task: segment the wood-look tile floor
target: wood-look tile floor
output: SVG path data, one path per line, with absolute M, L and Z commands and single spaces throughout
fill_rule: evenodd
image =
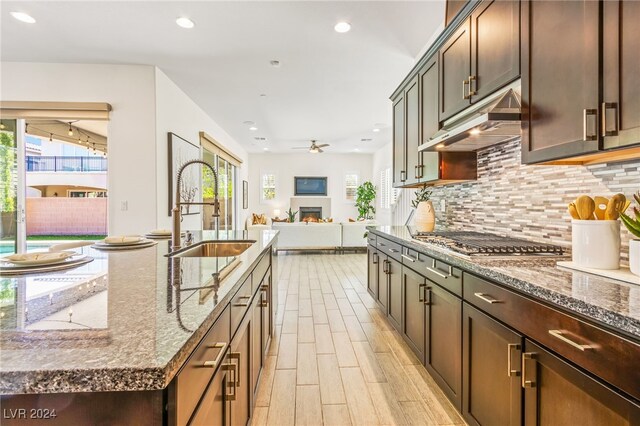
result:
M 390 325 L 366 290 L 367 266 L 365 254 L 280 254 L 273 258 L 277 263 L 279 305 L 276 321 L 276 332 L 271 344 L 260 381 L 252 425 L 410 425 L 442 425 L 465 424 L 461 418 L 396 331 Z

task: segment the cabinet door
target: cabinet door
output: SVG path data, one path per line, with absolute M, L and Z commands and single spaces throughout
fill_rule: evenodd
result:
M 637 26 L 640 21 L 640 2 L 633 0 L 603 1 L 604 24 L 603 57 L 603 101 L 601 105 L 602 123 L 601 134 L 604 138 L 604 149 L 628 146 L 640 143 L 640 84 L 638 84 L 638 75 L 640 71 L 640 39 L 638 35 Z
M 420 90 L 421 94 L 420 99 L 420 107 L 421 126 L 420 137 L 421 143 L 427 142 L 439 129 L 439 122 L 438 107 L 439 101 L 438 56 L 434 55 L 425 65 L 419 73 Z M 421 153 L 419 157 L 418 172 L 418 177 L 421 181 L 438 179 L 439 173 L 439 153 Z
M 224 364 L 216 373 L 207 388 L 200 402 L 188 424 L 192 426 L 219 425 L 223 425 L 227 424 L 225 405 L 229 395 L 227 391 L 231 387 L 231 392 L 233 392 L 232 384 L 228 383 L 227 371 Z
M 478 101 L 487 95 L 514 80 L 520 76 L 520 0 L 484 0 L 471 15 L 471 75 L 469 87 L 472 102 Z
M 523 163 L 534 163 L 569 157 L 597 151 L 599 147 L 598 125 L 599 89 L 599 2 L 586 0 L 566 1 L 522 1 L 522 155 Z
M 428 286 L 426 290 L 425 302 L 428 306 L 426 318 L 426 367 L 447 396 L 458 410 L 461 410 L 462 394 L 462 353 L 461 349 L 462 335 L 462 300 L 431 282 L 427 282 Z
M 405 90 L 406 140 L 405 139 L 406 172 L 406 180 L 405 185 L 413 184 L 419 181 L 420 172 L 418 168 L 420 163 L 419 158 L 418 146 L 420 145 L 420 103 L 419 80 L 417 75 L 409 84 Z
M 405 132 L 406 128 L 405 117 L 405 100 L 404 93 L 394 100 L 393 107 L 393 183 L 394 187 L 402 186 L 406 180 L 406 162 L 405 139 Z
M 389 318 L 392 324 L 395 326 L 397 330 L 401 330 L 402 312 L 402 264 L 394 259 L 389 257 L 388 272 L 389 281 L 388 288 L 388 302 Z
M 367 281 L 368 289 L 371 295 L 376 299 L 378 294 L 378 282 L 379 278 L 378 274 L 380 259 L 378 251 L 369 246 L 367 251 L 368 261 L 368 276 Z
M 611 426 L 640 424 L 640 407 L 569 364 L 528 340 L 525 340 L 525 351 L 522 355 L 522 383 L 524 387 L 525 426 L 544 425 L 604 425 Z
M 273 289 L 272 286 L 272 271 L 270 270 L 264 278 L 260 290 L 261 305 L 260 303 L 262 318 L 261 326 L 262 334 L 262 357 L 264 361 L 272 333 L 273 323 L 272 325 L 273 311 L 272 313 L 273 305 L 271 302 Z
M 251 330 L 251 363 L 250 365 L 252 398 L 256 394 L 259 376 L 262 365 L 263 357 L 262 330 L 262 321 L 263 315 L 262 304 L 263 300 L 261 290 L 257 294 L 254 298 L 250 311 L 247 315 L 252 315 L 250 326 Z
M 448 25 L 454 20 L 456 16 L 462 9 L 466 4 L 468 0 L 446 0 L 445 25 Z
M 388 269 L 389 261 L 387 260 L 387 256 L 380 255 L 380 252 L 378 252 L 379 256 L 378 265 L 378 286 L 377 301 L 382 307 L 385 314 L 389 313 L 388 312 L 388 288 L 389 280 Z
M 425 305 L 424 294 L 426 286 L 426 281 L 424 277 L 408 268 L 403 268 L 403 314 L 404 318 L 402 331 L 406 341 L 420 360 L 424 363 L 425 341 Z
M 252 335 L 253 317 L 252 312 L 248 312 L 241 324 L 232 341 L 229 357 L 233 367 L 233 372 L 231 379 L 235 386 L 234 392 L 235 397 L 230 402 L 230 424 L 233 426 L 245 426 L 250 418 L 252 391 L 251 381 Z
M 451 36 L 441 48 L 439 52 L 440 78 L 440 99 L 439 120 L 442 121 L 452 116 L 466 108 L 470 104 L 469 89 L 469 78 L 471 70 L 471 65 L 470 21 L 468 18 Z
M 489 426 L 494 425 L 520 425 L 522 413 L 522 390 L 520 380 L 520 357 L 523 337 L 464 302 L 463 316 L 463 415 L 469 424 Z

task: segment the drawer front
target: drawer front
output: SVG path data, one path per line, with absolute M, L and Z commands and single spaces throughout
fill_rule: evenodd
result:
M 391 257 L 400 262 L 402 262 L 402 246 L 399 244 L 383 238 L 378 236 L 376 240 L 376 245 L 378 249 L 381 253 L 379 254 L 385 254 Z
M 253 272 L 253 285 L 252 287 L 254 294 L 257 289 L 262 281 L 271 263 L 271 256 L 270 251 L 267 251 L 262 257 L 255 268 Z
M 370 232 L 368 233 L 367 239 L 368 245 L 370 245 L 376 247 L 376 244 L 377 240 L 376 235 Z
M 231 334 L 233 335 L 240 324 L 246 312 L 250 306 L 253 293 L 252 288 L 252 277 L 249 276 L 236 293 L 230 302 L 231 310 Z
M 417 272 L 428 278 L 431 281 L 438 284 L 453 293 L 461 297 L 462 295 L 462 270 L 455 268 L 444 262 L 439 261 L 409 248 L 403 247 L 402 260 L 403 264 L 408 266 Z
M 227 307 L 204 337 L 180 371 L 175 380 L 176 388 L 176 411 L 178 424 L 185 424 L 193 412 L 212 377 L 218 368 L 223 362 L 225 353 L 230 344 L 230 308 Z
M 640 371 L 637 367 L 637 361 L 640 357 L 640 345 L 577 318 L 561 312 L 472 275 L 464 273 L 464 299 L 470 303 L 587 370 L 636 398 L 640 398 Z M 617 368 L 611 368 L 614 363 Z

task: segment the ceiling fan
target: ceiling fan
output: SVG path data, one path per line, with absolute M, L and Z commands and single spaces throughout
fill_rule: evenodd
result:
M 320 153 L 325 152 L 320 148 L 331 146 L 328 144 L 319 144 L 321 145 L 316 144 L 317 140 L 310 140 L 311 144 L 310 147 L 295 147 L 291 149 L 307 149 L 310 153 L 314 154 L 316 153 Z

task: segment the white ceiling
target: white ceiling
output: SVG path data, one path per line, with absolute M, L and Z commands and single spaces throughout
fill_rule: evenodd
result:
M 262 152 L 265 145 L 273 152 L 292 152 L 290 147 L 306 145 L 309 138 L 332 144 L 328 152 L 372 152 L 390 140 L 391 106 L 388 97 L 413 65 L 415 59 L 444 21 L 444 0 L 428 1 L 376 1 L 210 2 L 104 2 L 88 1 L 60 2 L 2 1 L 0 12 L 0 54 L 3 61 L 103 63 L 157 65 L 234 138 L 253 152 Z M 11 17 L 9 11 L 26 11 L 38 21 L 32 25 L 21 23 Z M 188 16 L 196 22 L 195 29 L 185 30 L 174 24 L 177 16 Z M 336 33 L 332 28 L 340 19 L 351 22 L 352 30 L 345 34 Z M 250 131 L 243 121 L 255 121 L 258 131 Z M 372 131 L 377 122 L 386 127 L 378 134 Z M 280 60 L 280 68 L 271 67 L 269 60 Z M 254 137 L 264 137 L 268 142 L 255 142 Z M 372 138 L 371 142 L 360 142 L 364 138 Z

